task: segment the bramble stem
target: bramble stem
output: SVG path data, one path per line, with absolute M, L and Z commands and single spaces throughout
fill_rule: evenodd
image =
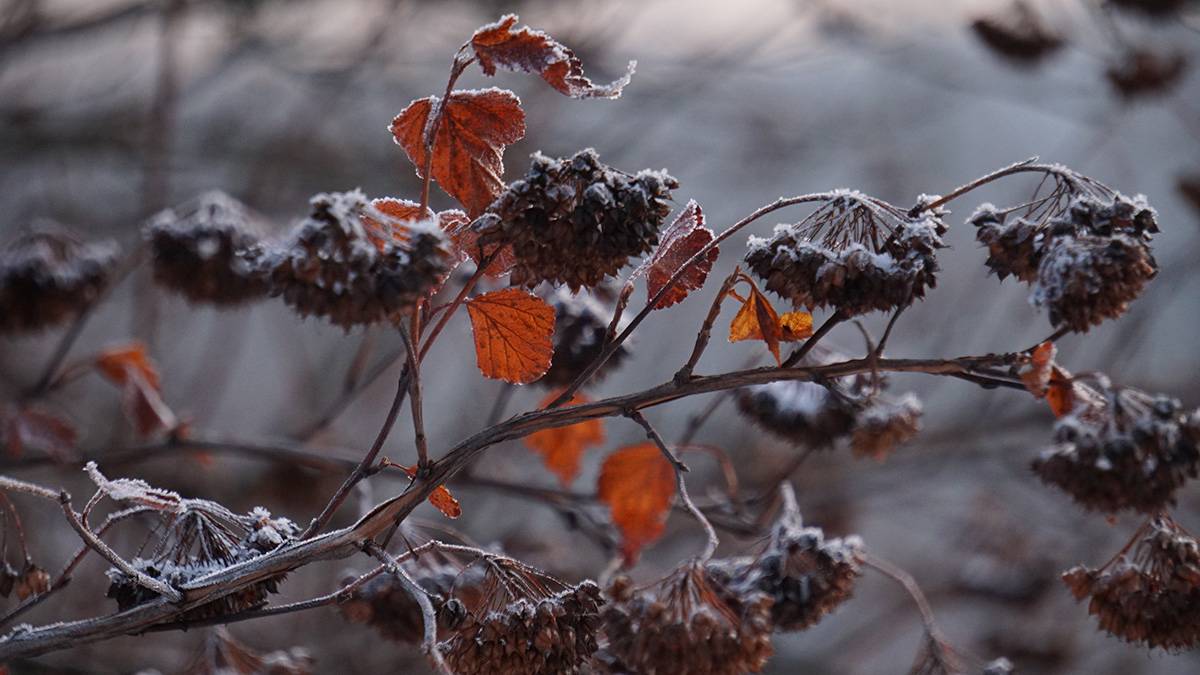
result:
M 445 662 L 437 647 L 437 621 L 434 609 L 426 591 L 419 586 L 399 563 L 397 559 L 371 540 L 367 540 L 363 545 L 364 551 L 381 561 L 390 573 L 394 574 L 405 589 L 420 606 L 423 618 L 424 634 L 422 650 L 433 663 L 438 671 L 447 675 L 455 675 Z

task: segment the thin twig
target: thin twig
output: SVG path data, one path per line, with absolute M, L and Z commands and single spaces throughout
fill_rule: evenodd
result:
M 86 543 L 101 556 L 134 580 L 138 584 L 148 589 L 172 602 L 178 602 L 183 599 L 183 595 L 177 589 L 162 581 L 151 577 L 136 569 L 99 538 L 80 518 L 71 505 L 71 496 L 63 490 L 58 497 L 65 516 L 72 527 Z
M 788 368 L 796 366 L 817 344 L 827 333 L 846 318 L 840 310 L 837 310 L 807 339 L 803 345 L 794 351 L 788 357 L 783 363 L 781 367 Z
M 626 413 L 629 418 L 639 424 L 646 431 L 648 438 L 654 442 L 667 460 L 671 463 L 675 473 L 677 488 L 681 501 L 702 526 L 707 536 L 707 544 L 700 557 L 701 562 L 707 562 L 717 550 L 719 542 L 715 529 L 704 515 L 695 505 L 689 496 L 683 476 L 683 472 L 687 471 L 687 467 L 678 459 L 659 434 L 642 414 L 634 409 Z
M 676 381 L 684 381 L 692 376 L 693 372 L 708 344 L 714 324 L 720 313 L 723 301 L 732 287 L 738 280 L 741 274 L 739 269 L 735 268 L 734 272 L 725 279 L 713 301 L 708 313 L 697 336 L 692 352 L 687 362 L 674 376 Z
M 930 604 L 914 578 L 907 572 L 889 562 L 869 554 L 864 554 L 862 559 L 864 565 L 873 569 L 899 584 L 911 597 L 919 612 L 924 629 L 930 635 L 937 635 L 938 631 Z
M 453 675 L 453 671 L 447 665 L 437 647 L 437 621 L 435 611 L 426 591 L 419 586 L 393 556 L 369 539 L 363 546 L 365 551 L 382 562 L 389 572 L 395 575 L 405 589 L 420 606 L 424 624 L 424 636 L 421 649 L 433 663 L 438 671 L 447 675 Z
M 467 281 L 446 310 L 445 310 L 424 341 L 419 352 L 419 357 L 423 359 L 443 329 L 480 279 L 484 276 L 493 256 L 489 256 L 480 262 L 478 269 Z
M 409 368 L 411 374 L 409 378 L 409 393 L 414 431 L 414 442 L 418 453 L 417 470 L 422 472 L 428 463 L 428 456 L 427 441 L 424 429 L 420 377 L 420 362 L 408 332 L 404 326 L 400 325 L 399 330 L 407 352 Z

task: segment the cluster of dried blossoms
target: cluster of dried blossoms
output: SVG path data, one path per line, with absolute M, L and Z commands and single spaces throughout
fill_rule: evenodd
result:
M 477 564 L 484 565 L 484 576 L 472 593 L 461 601 L 466 610 L 466 616 L 452 633 L 438 648 L 454 672 L 469 675 L 500 672 L 517 674 L 540 675 L 576 672 L 597 649 L 597 633 L 600 627 L 599 607 L 603 602 L 599 588 L 590 580 L 571 586 L 511 559 L 486 555 Z
M 612 309 L 605 307 L 599 298 L 581 294 L 572 294 L 561 288 L 555 291 L 548 299 L 555 312 L 555 330 L 553 342 L 553 355 L 550 368 L 538 383 L 547 387 L 561 387 L 571 384 L 601 353 L 605 345 L 605 339 L 613 313 Z M 623 343 L 612 354 L 604 364 L 595 374 L 593 381 L 597 381 L 610 371 L 616 368 L 630 351 Z
M 1064 43 L 1062 36 L 1046 26 L 1030 5 L 1022 0 L 1016 0 L 1005 15 L 982 17 L 972 22 L 971 27 L 978 38 L 993 51 L 1018 65 L 1025 66 L 1036 64 L 1060 49 Z
M 1071 412 L 1058 420 L 1054 430 L 1055 445 L 1045 450 L 1033 463 L 1033 468 L 1042 480 L 1064 490 L 1086 508 L 1110 513 L 1125 510 L 1153 513 L 1173 503 L 1175 491 L 1190 478 L 1196 477 L 1200 461 L 1200 410 L 1186 411 L 1178 400 L 1163 396 L 1154 397 L 1131 388 L 1114 388 L 1101 378 L 1095 388 L 1079 381 L 1074 386 L 1080 401 Z
M 268 289 L 265 274 L 257 258 L 263 252 L 259 244 L 265 232 L 246 206 L 225 193 L 216 191 L 203 194 L 184 204 L 161 212 L 150 219 L 144 229 L 152 253 L 155 282 L 182 294 L 190 301 L 220 305 L 233 305 L 266 296 Z
M 1123 314 L 1157 272 L 1157 264 L 1148 246 L 1151 235 L 1158 232 L 1155 212 L 1140 195 L 1132 198 L 1092 187 L 1088 192 L 1071 196 L 1065 208 L 1053 210 L 1037 218 L 1021 217 L 1009 218 L 1010 212 L 985 203 L 968 219 L 977 229 L 976 238 L 988 248 L 987 266 L 1002 279 L 1010 275 L 1032 286 L 1031 303 L 1048 309 L 1051 323 L 1078 332 Z M 1068 177 L 1063 183 L 1073 190 L 1085 188 Z
M 32 231 L 12 241 L 0 253 L 0 333 L 33 332 L 58 325 L 79 314 L 98 298 L 108 285 L 117 259 L 117 247 L 110 243 L 83 243 L 59 227 L 47 224 L 38 226 Z
M 1193 647 L 1200 639 L 1200 543 L 1165 514 L 1154 517 L 1135 533 L 1130 549 L 1122 552 L 1101 569 L 1075 567 L 1063 574 L 1063 580 L 1078 599 L 1090 598 L 1088 609 L 1090 614 L 1097 616 L 1102 629 L 1129 642 L 1172 650 Z
M 670 210 L 671 191 L 679 186 L 676 180 L 664 172 L 644 170 L 632 176 L 602 164 L 594 150 L 588 148 L 567 159 L 554 159 L 535 153 L 526 177 L 511 184 L 473 225 L 483 246 L 511 246 L 516 260 L 510 278 L 513 285 L 535 286 L 544 281 L 574 289 L 596 286 L 626 265 L 630 257 L 649 253 L 659 241 L 659 229 Z
M 339 605 L 339 610 L 348 621 L 371 626 L 386 638 L 400 643 L 420 644 L 424 637 L 424 624 L 420 606 L 396 576 L 392 574 L 381 574 L 354 590 L 350 598 Z M 458 629 L 463 617 L 457 610 L 462 605 L 449 602 L 455 590 L 461 595 L 465 586 L 461 567 L 450 562 L 435 561 L 424 555 L 420 560 L 401 563 L 410 577 L 433 598 L 438 598 L 439 611 L 438 615 L 439 631 Z M 470 587 L 478 587 L 477 579 Z M 345 579 L 348 584 L 353 579 Z
M 919 430 L 922 407 L 915 394 L 906 393 L 896 399 L 878 392 L 870 377 L 860 375 L 841 378 L 827 382 L 781 381 L 739 389 L 736 394 L 739 410 L 747 417 L 774 434 L 801 447 L 816 449 L 829 448 L 846 441 L 856 456 L 883 459 L 896 447 L 914 437 Z M 803 360 L 802 365 L 816 366 L 847 360 L 841 355 L 819 347 Z
M 907 213 L 889 204 L 853 191 L 837 191 L 807 218 L 799 223 L 778 225 L 770 238 L 750 237 L 745 260 L 749 268 L 764 281 L 767 289 L 792 302 L 795 307 L 832 307 L 847 318 L 874 311 L 888 311 L 907 306 L 935 285 L 937 271 L 936 250 L 945 246 L 940 239 L 946 228 L 939 212 L 928 212 L 918 217 L 909 217 Z

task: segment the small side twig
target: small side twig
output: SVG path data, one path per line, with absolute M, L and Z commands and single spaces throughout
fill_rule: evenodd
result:
M 733 286 L 738 280 L 741 273 L 736 267 L 732 274 L 725 279 L 713 301 L 708 313 L 697 336 L 691 355 L 683 367 L 675 375 L 673 379 L 677 382 L 685 381 L 691 377 L 710 340 L 713 327 L 720 313 L 723 301 Z
M 911 574 L 887 561 L 872 555 L 864 554 L 863 559 L 863 564 L 879 572 L 901 586 L 912 599 L 918 610 L 924 628 L 927 634 L 934 636 L 939 634 L 931 607 L 925 595 Z
M 429 462 L 428 457 L 427 439 L 424 430 L 421 392 L 420 361 L 407 329 L 400 325 L 399 330 L 407 352 L 410 376 L 409 381 L 409 394 L 414 431 L 414 442 L 416 446 L 418 457 L 417 467 L 419 471 L 423 470 Z
M 453 675 L 453 671 L 448 667 L 437 647 L 437 623 L 436 614 L 427 592 L 418 585 L 393 556 L 371 540 L 367 540 L 363 545 L 364 550 L 384 564 L 388 571 L 395 575 L 405 589 L 420 606 L 424 624 L 424 634 L 422 650 L 433 663 L 438 671 L 447 675 Z
M 793 367 L 799 363 L 817 344 L 823 337 L 839 323 L 846 318 L 839 309 L 833 313 L 810 337 L 783 362 L 782 367 L 787 368 Z
M 700 562 L 707 562 L 717 550 L 719 542 L 715 529 L 701 511 L 693 503 L 687 490 L 683 475 L 688 469 L 674 454 L 656 430 L 640 412 L 635 410 L 631 410 L 626 413 L 629 418 L 641 426 L 646 431 L 648 438 L 656 444 L 664 456 L 671 464 L 675 472 L 677 488 L 680 498 L 688 510 L 702 526 L 707 536 L 707 544 L 700 557 Z

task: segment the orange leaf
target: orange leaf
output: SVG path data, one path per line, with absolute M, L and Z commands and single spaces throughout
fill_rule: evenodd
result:
M 1052 371 L 1055 366 L 1054 361 L 1057 349 L 1053 342 L 1046 341 L 1034 348 L 1030 354 L 1029 369 L 1021 373 L 1020 377 L 1027 390 L 1037 398 L 1042 398 L 1046 396 L 1052 375 Z
M 605 438 L 602 420 L 595 418 L 567 426 L 547 429 L 536 432 L 526 437 L 525 442 L 529 448 L 541 454 L 546 467 L 557 476 L 564 487 L 569 487 L 578 474 L 582 457 L 588 447 L 602 443 Z M 562 388 L 551 393 L 539 403 L 538 408 L 544 408 L 562 393 Z M 567 405 L 576 405 L 589 402 L 588 398 L 581 394 L 576 394 Z
M 541 377 L 550 368 L 553 352 L 552 339 L 554 332 L 555 312 L 544 300 L 524 290 L 510 288 L 488 293 L 468 300 L 466 304 L 473 329 L 478 365 L 482 373 L 487 377 L 518 384 L 530 383 Z
M 1068 372 L 1057 366 L 1052 366 L 1047 382 L 1047 388 L 1044 395 L 1052 411 L 1056 417 L 1061 417 L 1071 412 L 1075 407 L 1076 403 L 1075 386 Z
M 787 313 L 781 318 L 764 295 L 752 284 L 750 293 L 730 324 L 729 342 L 757 339 L 765 342 L 778 364 L 780 360 L 779 343 L 799 340 L 812 335 L 812 318 L 810 313 L 800 311 Z
M 457 500 L 444 485 L 438 485 L 428 497 L 428 501 L 448 518 L 455 519 L 461 516 L 462 511 L 459 503 Z M 415 478 L 417 474 L 416 466 L 410 467 L 398 464 L 393 464 L 404 471 L 411 478 Z
M 488 265 L 487 274 L 493 277 L 498 277 L 508 272 L 515 265 L 515 256 L 511 244 L 504 244 L 494 243 L 485 247 L 479 243 L 479 234 L 472 226 L 473 222 L 466 218 L 465 213 L 462 219 L 452 225 L 446 230 L 460 253 L 469 257 L 479 266 L 486 258 L 494 255 L 492 262 Z
M 128 344 L 109 348 L 102 351 L 96 358 L 94 364 L 101 374 L 114 383 L 123 384 L 128 380 L 130 372 L 138 372 L 146 384 L 158 390 L 160 386 L 160 379 L 155 365 L 149 356 L 145 345 L 139 341 L 135 341 Z
M 525 117 L 518 98 L 511 92 L 493 88 L 484 90 L 454 91 L 444 102 L 435 97 L 416 100 L 403 110 L 392 122 L 391 129 L 395 139 L 417 168 L 418 175 L 422 177 L 426 160 L 425 129 L 431 114 L 440 115 L 433 146 L 432 176 L 445 191 L 461 203 L 472 218 L 478 216 L 504 188 L 503 175 L 503 148 L 521 139 L 525 132 Z
M 584 74 L 581 62 L 572 51 L 543 32 L 524 27 L 518 30 L 512 30 L 519 19 L 515 14 L 507 14 L 495 23 L 481 27 L 473 36 L 470 43 L 484 73 L 493 77 L 498 67 L 514 71 L 536 73 L 560 93 L 576 98 L 617 98 L 630 80 L 636 64 L 631 61 L 625 76 L 603 87 L 592 83 Z
M 664 533 L 666 520 L 676 487 L 674 469 L 654 443 L 643 443 L 621 449 L 608 456 L 601 467 L 597 485 L 597 493 L 599 500 L 609 505 L 613 522 L 622 534 L 622 551 L 627 564 L 633 564 L 644 546 L 657 540 Z
M 21 456 L 25 449 L 37 449 L 45 452 L 56 460 L 65 461 L 72 459 L 78 436 L 76 431 L 70 423 L 54 415 L 31 408 L 23 408 L 14 411 L 5 424 L 6 443 L 9 455 L 15 458 Z
M 372 206 L 384 217 L 382 222 L 364 213 L 363 222 L 368 238 L 379 248 L 388 243 L 404 244 L 409 240 L 410 224 L 428 220 L 436 220 L 440 229 L 448 234 L 459 250 L 459 262 L 466 257 L 454 235 L 455 230 L 463 224 L 469 222 L 466 214 L 459 210 L 448 210 L 436 213 L 428 207 L 422 215 L 419 203 L 409 200 L 394 198 L 381 198 L 372 200 Z
M 660 243 L 654 253 L 635 270 L 633 277 L 645 275 L 648 299 L 653 299 L 679 269 L 686 262 L 715 238 L 713 232 L 705 226 L 703 213 L 699 205 L 692 199 L 661 235 Z M 719 255 L 719 247 L 714 247 L 687 270 L 652 309 L 662 309 L 681 302 L 692 291 L 701 288 Z

